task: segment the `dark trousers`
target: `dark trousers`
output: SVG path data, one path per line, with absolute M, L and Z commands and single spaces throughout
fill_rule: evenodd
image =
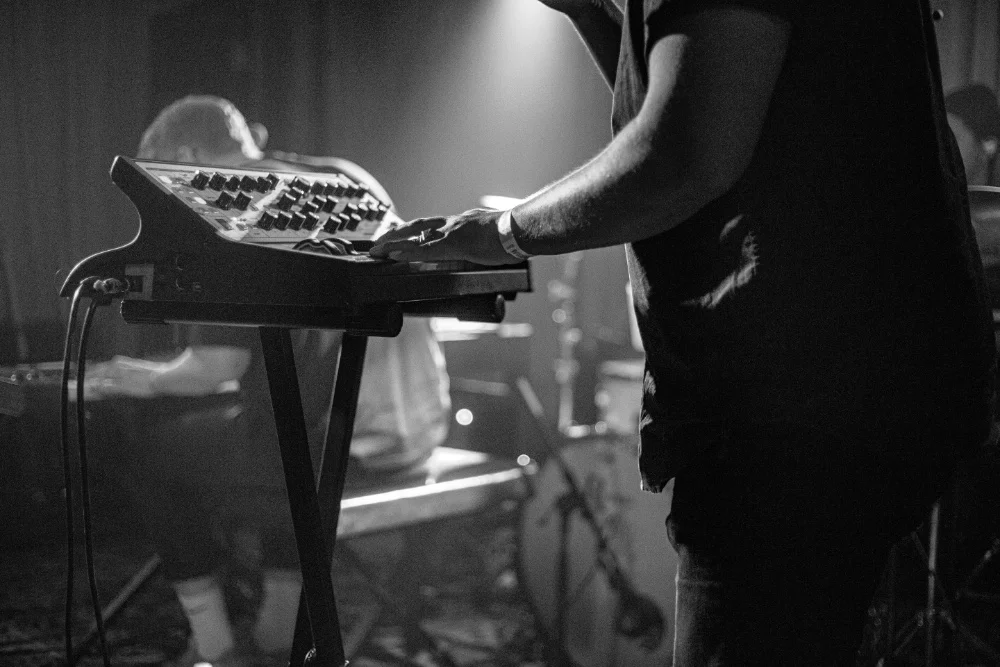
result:
M 828 436 L 786 426 L 774 426 L 742 432 L 676 477 L 667 532 L 679 556 L 674 667 L 717 665 L 854 665 L 868 609 L 892 544 L 921 523 L 951 474 L 951 467 L 915 444 L 907 456 L 879 454 L 859 445 L 849 445 Z

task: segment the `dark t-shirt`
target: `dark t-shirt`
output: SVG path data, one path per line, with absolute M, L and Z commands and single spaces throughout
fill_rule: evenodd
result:
M 960 450 L 984 440 L 989 424 L 994 347 L 978 252 L 968 216 L 964 177 L 943 110 L 931 18 L 925 1 L 832 3 L 792 0 L 733 2 L 780 16 L 791 25 L 787 55 L 750 165 L 730 191 L 675 228 L 627 247 L 637 318 L 647 356 L 641 424 L 641 467 L 646 487 L 657 490 L 712 442 L 745 425 L 785 422 L 838 435 L 843 441 L 898 455 Z M 676 17 L 713 3 L 696 0 L 628 0 L 614 99 L 613 125 L 616 133 L 639 112 L 648 82 L 646 55 L 657 37 L 668 34 Z

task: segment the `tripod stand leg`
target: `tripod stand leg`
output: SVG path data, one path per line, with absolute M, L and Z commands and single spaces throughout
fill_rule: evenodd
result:
M 105 626 L 118 615 L 127 603 L 149 580 L 159 567 L 161 561 L 160 556 L 153 554 L 131 578 L 112 600 L 102 609 L 102 621 Z M 80 641 L 75 650 L 71 664 L 75 664 L 97 638 L 99 632 L 95 622 L 89 630 L 87 635 Z

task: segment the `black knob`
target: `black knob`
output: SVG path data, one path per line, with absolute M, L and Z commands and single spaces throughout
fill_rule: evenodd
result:
M 215 203 L 220 209 L 227 210 L 231 207 L 234 201 L 234 196 L 228 192 L 224 191 L 219 194 L 219 195 Z
M 300 211 L 304 213 L 314 213 L 320 210 L 320 206 L 314 201 L 307 201 L 301 206 Z
M 210 178 L 207 174 L 201 171 L 196 171 L 191 180 L 191 187 L 192 187 L 198 190 L 202 190 L 208 185 Z
M 335 194 L 336 190 L 336 185 L 330 182 L 326 182 L 324 186 L 323 195 L 328 196 Z
M 240 185 L 240 179 L 237 175 L 233 175 L 226 181 L 225 185 L 226 189 L 231 191 L 235 191 L 239 189 Z
M 257 226 L 262 229 L 267 230 L 271 229 L 275 224 L 277 218 L 276 214 L 270 211 L 265 211 L 257 221 Z
M 255 178 L 248 175 L 244 175 L 240 180 L 240 189 L 247 191 L 252 191 L 256 188 L 257 182 Z
M 288 229 L 293 230 L 297 230 L 301 229 L 303 224 L 305 221 L 305 215 L 299 212 L 292 214 L 290 223 L 288 225 Z
M 298 190 L 303 193 L 307 192 L 309 189 L 309 183 L 302 179 L 296 176 L 288 186 L 292 189 Z
M 305 213 L 304 216 L 304 220 L 302 223 L 302 229 L 311 231 L 315 229 L 318 224 L 319 220 L 318 216 L 314 213 Z
M 209 179 L 208 187 L 214 190 L 222 190 L 226 182 L 226 177 L 222 174 L 216 173 Z
M 292 218 L 291 214 L 287 212 L 279 212 L 276 217 L 274 225 L 275 229 L 284 230 L 288 227 L 291 222 Z
M 355 231 L 360 223 L 362 219 L 358 214 L 354 213 L 348 215 L 347 229 L 350 231 Z
M 253 199 L 245 192 L 239 192 L 236 196 L 233 202 L 233 206 L 241 211 L 245 211 Z
M 332 234 L 339 230 L 338 229 L 339 221 L 336 216 L 331 216 L 326 222 L 323 227 L 323 231 Z
M 287 191 L 286 193 L 282 194 L 275 205 L 279 209 L 283 211 L 289 211 L 293 205 L 297 202 L 298 198 Z
M 374 219 L 380 221 L 384 218 L 389 209 L 389 207 L 381 203 L 378 207 L 377 212 Z
M 313 194 L 322 194 L 325 189 L 325 184 L 321 181 L 315 181 L 311 186 L 309 192 Z
M 256 179 L 255 182 L 254 189 L 261 193 L 266 193 L 273 188 L 273 183 L 265 177 L 261 176 Z

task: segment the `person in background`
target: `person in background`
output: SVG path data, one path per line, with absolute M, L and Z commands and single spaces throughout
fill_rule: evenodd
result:
M 622 10 L 612 0 L 542 0 L 570 17 L 613 90 L 613 140 L 590 161 L 506 211 L 479 210 L 415 220 L 381 237 L 369 254 L 399 261 L 468 260 L 492 265 L 625 243 L 636 314 L 646 358 L 640 426 L 640 467 L 645 488 L 658 493 L 674 482 L 667 534 L 678 554 L 674 665 L 854 665 L 872 597 L 891 546 L 922 522 L 949 482 L 958 459 L 983 445 L 989 436 L 994 386 L 995 349 L 962 165 L 947 125 L 931 10 L 926 0 L 832 3 L 809 0 L 626 0 Z
M 256 330 L 239 327 L 167 326 L 149 328 L 142 357 L 119 356 L 92 369 L 89 384 L 102 396 L 128 396 L 144 422 L 122 458 L 129 486 L 190 626 L 189 648 L 172 663 L 181 667 L 206 662 L 219 665 L 256 664 L 267 656 L 283 661 L 290 650 L 301 582 L 262 354 Z M 399 337 L 369 339 L 351 448 L 352 474 L 379 475 L 418 466 L 446 438 L 451 408 L 444 359 L 426 319 L 407 320 Z M 166 107 L 143 134 L 138 158 L 192 163 L 204 166 L 304 170 L 292 161 L 267 159 L 261 149 L 267 133 L 261 125 L 249 125 L 239 110 L 224 98 L 191 95 Z M 339 350 L 340 332 L 310 330 L 292 333 L 310 446 L 316 463 L 325 435 Z M 226 562 L 220 544 L 231 544 L 260 570 L 260 599 L 248 630 L 234 622 L 227 605 L 223 567 Z M 366 184 L 388 204 L 392 201 L 372 176 L 353 163 L 339 158 L 313 158 L 308 171 L 336 171 Z
M 968 185 L 984 185 L 995 186 L 1000 185 L 1000 176 L 996 172 L 996 157 L 1000 140 L 1000 106 L 995 91 L 983 84 L 973 84 L 951 91 L 944 99 L 948 122 L 957 142 L 965 169 Z

